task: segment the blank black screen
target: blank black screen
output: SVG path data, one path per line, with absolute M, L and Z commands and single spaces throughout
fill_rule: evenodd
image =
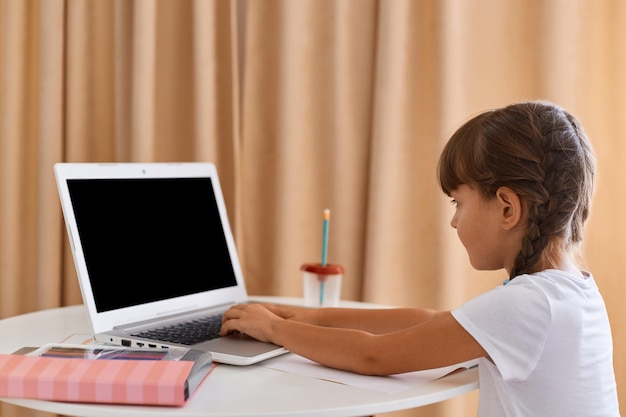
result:
M 210 178 L 163 178 L 159 179 L 97 179 L 67 180 L 97 311 L 101 312 L 236 285 L 236 280 Z

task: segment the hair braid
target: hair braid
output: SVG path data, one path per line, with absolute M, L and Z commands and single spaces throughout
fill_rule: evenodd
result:
M 531 139 L 530 143 L 535 145 L 535 156 L 538 162 L 535 166 L 535 173 L 532 184 L 527 187 L 536 191 L 527 197 L 527 203 L 529 207 L 529 213 L 527 223 L 527 232 L 522 242 L 520 251 L 516 257 L 514 267 L 509 276 L 513 277 L 527 272 L 536 264 L 548 243 L 550 236 L 546 231 L 550 229 L 547 222 L 552 211 L 553 201 L 546 185 L 550 183 L 549 176 L 552 160 L 550 152 L 537 137 L 541 138 L 544 133 L 536 120 L 532 120 L 528 115 L 523 115 L 527 120 L 529 129 L 527 135 Z

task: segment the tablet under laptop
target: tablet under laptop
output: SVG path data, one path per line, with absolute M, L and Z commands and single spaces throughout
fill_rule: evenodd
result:
M 284 348 L 242 336 L 218 337 L 205 341 L 213 316 L 218 332 L 222 313 L 233 304 L 246 303 L 248 299 L 216 169 L 212 163 L 128 163 L 110 164 L 88 163 L 57 163 L 54 168 L 65 221 L 84 303 L 95 339 L 100 342 L 136 347 L 184 346 L 211 351 L 214 361 L 238 365 L 247 365 L 285 353 Z

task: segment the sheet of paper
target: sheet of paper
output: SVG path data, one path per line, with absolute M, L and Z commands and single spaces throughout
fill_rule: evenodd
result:
M 90 344 L 96 344 L 95 340 L 91 334 L 83 334 L 73 333 L 58 343 L 77 344 L 83 345 Z
M 261 365 L 268 368 L 335 382 L 357 387 L 391 394 L 412 388 L 418 385 L 427 383 L 444 376 L 459 368 L 469 368 L 477 364 L 477 360 L 470 361 L 447 367 L 388 376 L 368 376 L 326 367 L 295 354 L 290 353 L 263 362 Z

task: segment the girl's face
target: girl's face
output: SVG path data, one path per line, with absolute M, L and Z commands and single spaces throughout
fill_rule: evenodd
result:
M 456 208 L 455 213 L 451 221 L 451 226 L 456 229 L 460 240 L 468 253 L 471 265 L 478 270 L 496 270 L 505 267 L 508 251 L 505 237 L 507 233 L 501 228 L 502 210 L 501 205 L 497 198 L 486 199 L 475 189 L 467 185 L 462 185 L 450 193 Z

